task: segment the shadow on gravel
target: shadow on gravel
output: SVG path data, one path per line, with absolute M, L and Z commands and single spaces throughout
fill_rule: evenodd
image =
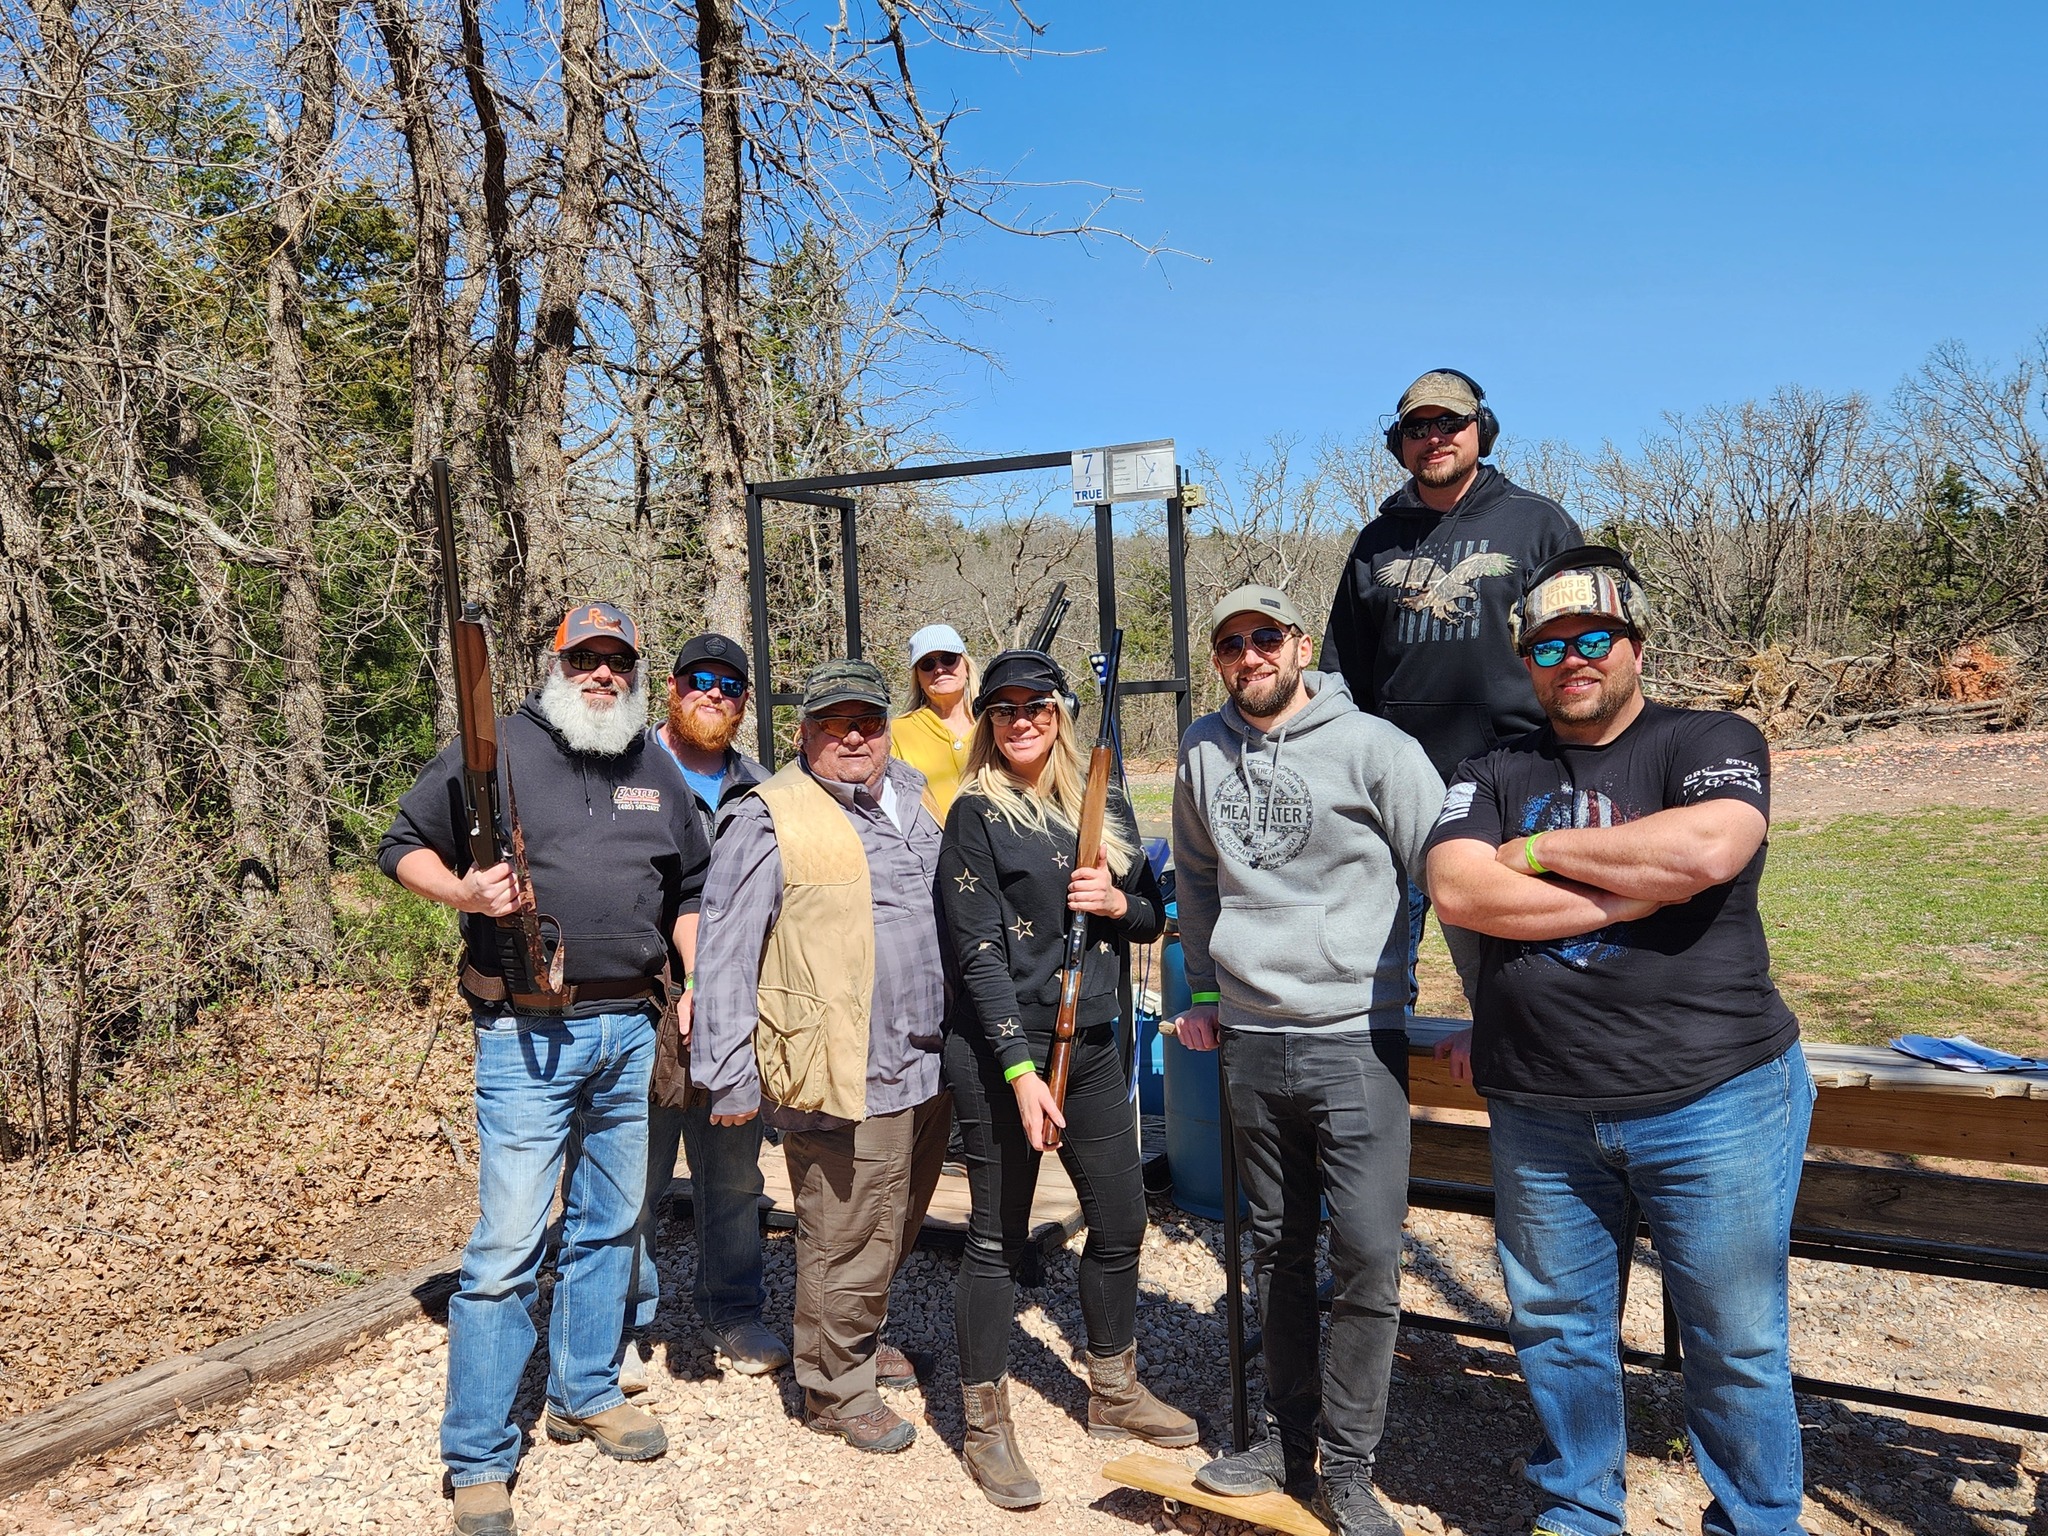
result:
M 1825 1400 L 1801 1398 L 1808 1506 L 1820 1505 L 1851 1529 L 1861 1526 L 1919 1536 L 2031 1536 L 2048 1530 L 2048 1478 L 2028 1478 L 2021 1468 L 2019 1445 L 1955 1428 L 1935 1429 L 1913 1425 L 1895 1416 Z M 1968 1482 L 2011 1495 L 2032 1481 L 2033 1499 L 2014 1499 L 1995 1509 L 1957 1503 L 1959 1486 Z

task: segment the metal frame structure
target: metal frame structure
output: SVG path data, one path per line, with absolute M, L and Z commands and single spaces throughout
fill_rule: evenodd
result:
M 799 704 L 801 693 L 773 686 L 763 504 L 772 501 L 832 509 L 839 513 L 847 657 L 862 656 L 861 612 L 858 585 L 857 501 L 844 492 L 881 486 L 1071 467 L 1072 450 L 752 483 L 746 487 L 752 665 L 755 686 L 758 759 L 772 770 L 777 761 L 773 714 L 777 706 Z M 1176 493 L 1166 499 L 1170 616 L 1173 674 L 1168 678 L 1120 682 L 1117 693 L 1119 724 L 1122 700 L 1133 695 L 1175 693 L 1179 731 L 1193 723 L 1185 570 L 1184 475 L 1176 471 Z M 1113 506 L 1105 503 L 1094 507 L 1099 648 L 1106 652 L 1117 625 Z

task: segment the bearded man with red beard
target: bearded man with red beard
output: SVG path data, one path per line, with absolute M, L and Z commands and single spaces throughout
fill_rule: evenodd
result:
M 674 1177 L 679 1147 L 688 1158 L 697 1246 L 693 1300 L 701 1337 L 717 1356 L 743 1374 L 767 1374 L 790 1362 L 789 1348 L 761 1319 L 765 1299 L 758 1200 L 764 1188 L 759 1163 L 763 1127 L 758 1117 L 740 1126 L 711 1123 L 708 1096 L 689 1079 L 689 1029 L 686 1015 L 678 1028 L 665 1028 L 659 1041 L 650 1094 L 647 1174 L 637 1239 L 635 1277 L 627 1301 L 628 1340 L 621 1372 L 622 1390 L 637 1394 L 651 1385 L 643 1349 L 649 1348 L 660 1293 L 654 1243 L 666 1193 Z M 737 641 L 714 632 L 689 638 L 677 655 L 668 684 L 666 720 L 647 729 L 647 739 L 673 762 L 691 789 L 697 814 L 709 839 L 714 839 L 728 807 L 767 774 L 760 764 L 734 748 L 751 695 L 746 651 Z

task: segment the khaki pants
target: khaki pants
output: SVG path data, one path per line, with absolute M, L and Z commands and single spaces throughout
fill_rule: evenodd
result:
M 782 1139 L 797 1216 L 793 1367 L 810 1412 L 851 1418 L 881 1407 L 874 1358 L 895 1272 L 914 1246 L 942 1168 L 950 1123 L 951 1094 L 943 1091 L 921 1105 L 833 1130 L 786 1133 Z

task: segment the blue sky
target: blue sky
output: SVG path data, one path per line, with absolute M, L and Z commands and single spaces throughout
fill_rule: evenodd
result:
M 1015 64 L 922 55 L 925 88 L 977 109 L 955 132 L 956 155 L 1039 182 L 1075 178 L 1134 188 L 1142 198 L 1111 213 L 1126 230 L 1207 257 L 1148 265 L 1125 248 L 980 237 L 950 249 L 951 276 L 1010 297 L 968 332 L 1002 357 L 1003 372 L 960 361 L 941 389 L 958 403 L 942 424 L 968 450 L 1037 451 L 1170 435 L 1229 461 L 1283 430 L 1308 439 L 1372 428 L 1418 370 L 1450 363 L 1479 377 L 1512 437 L 1632 445 L 1663 413 L 1765 394 L 1781 383 L 1885 395 L 1943 339 L 2006 359 L 2047 326 L 2048 5 L 1245 5 L 1037 1 L 1047 48 L 1095 51 Z M 1073 207 L 1075 193 L 1047 190 L 1028 200 L 1046 213 Z

